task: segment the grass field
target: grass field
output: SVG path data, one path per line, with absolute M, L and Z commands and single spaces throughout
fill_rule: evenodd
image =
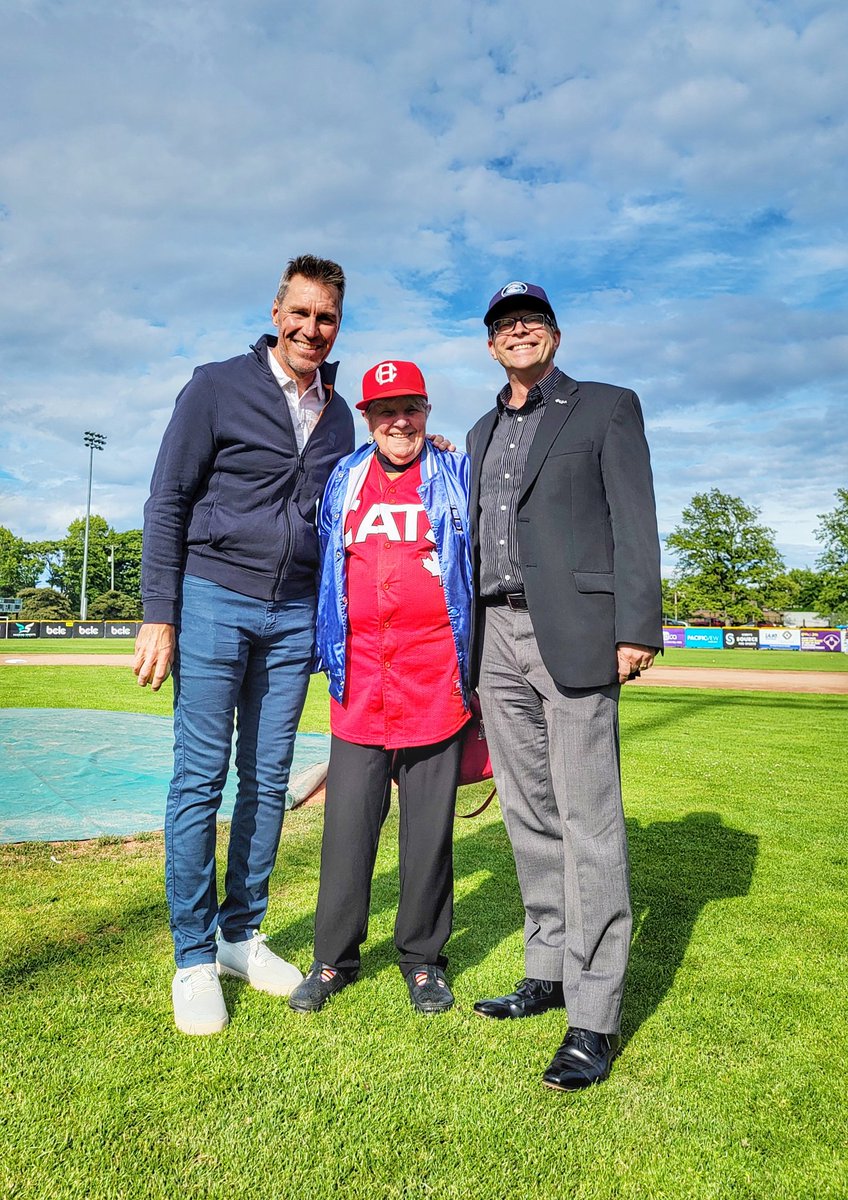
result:
M 70 655 L 89 654 L 133 654 L 134 639 L 127 638 L 103 639 L 55 639 L 37 638 L 35 639 L 0 639 L 0 658 L 12 657 L 18 654 L 66 654 Z
M 470 1012 L 474 1000 L 508 987 L 523 974 L 520 904 L 509 847 L 496 810 L 457 826 L 455 931 L 449 949 L 457 1007 L 444 1017 L 420 1018 L 410 1009 L 390 944 L 396 891 L 396 815 L 389 817 L 375 877 L 372 924 L 360 981 L 314 1017 L 298 1017 L 280 1001 L 225 980 L 233 1023 L 215 1039 L 189 1039 L 174 1032 L 170 1011 L 171 951 L 161 885 L 162 839 L 0 847 L 5 886 L 0 932 L 0 1034 L 6 1063 L 0 1101 L 0 1194 L 12 1197 L 354 1197 L 489 1200 L 536 1196 L 585 1200 L 843 1200 L 848 1194 L 843 1036 L 846 998 L 846 697 L 670 689 L 626 691 L 622 705 L 625 798 L 632 859 L 635 932 L 624 1028 L 626 1046 L 608 1084 L 570 1097 L 543 1090 L 537 1080 L 564 1033 L 561 1013 L 510 1023 L 484 1022 Z M 265 925 L 276 949 L 305 968 L 310 957 L 322 813 L 310 808 L 289 814 Z M 154 697 L 103 668 L 4 669 L 4 703 L 167 709 L 168 695 Z M 325 686 L 315 680 L 303 727 L 326 728 Z
M 816 671 L 848 671 L 848 654 L 820 652 L 737 650 L 732 651 L 670 648 L 658 660 L 658 665 L 665 667 L 698 667 L 742 669 Z M 114 639 L 88 642 L 82 639 L 55 641 L 40 639 L 26 641 L 0 640 L 0 660 L 20 654 L 130 654 L 133 646 L 132 639 Z
M 848 671 L 848 654 L 825 652 L 741 649 L 727 650 L 711 650 L 670 648 L 656 661 L 659 667 L 695 667 L 733 669 L 815 671 Z

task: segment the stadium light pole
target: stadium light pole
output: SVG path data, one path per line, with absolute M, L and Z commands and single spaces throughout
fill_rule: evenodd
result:
M 106 440 L 105 435 L 87 430 L 84 434 L 84 442 L 90 451 L 90 457 L 84 544 L 80 608 L 80 620 L 84 621 L 87 617 L 87 599 L 86 590 L 88 559 L 90 523 L 91 497 L 93 472 L 93 454 L 95 449 L 103 450 Z

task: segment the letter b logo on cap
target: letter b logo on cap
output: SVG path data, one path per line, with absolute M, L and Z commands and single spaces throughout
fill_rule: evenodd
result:
M 391 383 L 396 379 L 398 372 L 393 362 L 385 362 L 378 365 L 375 371 L 375 379 L 378 384 L 382 386 Z

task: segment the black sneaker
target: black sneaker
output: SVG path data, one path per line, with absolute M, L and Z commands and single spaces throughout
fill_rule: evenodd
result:
M 447 983 L 442 969 L 434 965 L 422 965 L 413 968 L 406 977 L 411 1003 L 418 1012 L 429 1014 L 440 1013 L 448 1010 L 454 1005 L 454 997 Z
M 356 979 L 356 973 L 342 970 L 316 960 L 305 977 L 290 994 L 288 1002 L 292 1009 L 299 1012 L 312 1012 L 319 1011 L 330 997 L 341 990 Z

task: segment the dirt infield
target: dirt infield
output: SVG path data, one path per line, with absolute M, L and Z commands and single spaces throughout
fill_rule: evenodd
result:
M 848 695 L 848 672 L 830 672 L 696 668 L 659 666 L 653 668 L 634 682 L 634 686 L 678 687 Z M 129 669 L 133 656 L 125 654 L 33 654 L 5 652 L 0 655 L 0 666 L 29 665 L 70 665 L 119 666 Z
M 848 673 L 741 669 L 666 667 L 653 667 L 634 682 L 639 686 L 684 687 L 752 691 L 770 691 L 804 693 L 848 695 Z

